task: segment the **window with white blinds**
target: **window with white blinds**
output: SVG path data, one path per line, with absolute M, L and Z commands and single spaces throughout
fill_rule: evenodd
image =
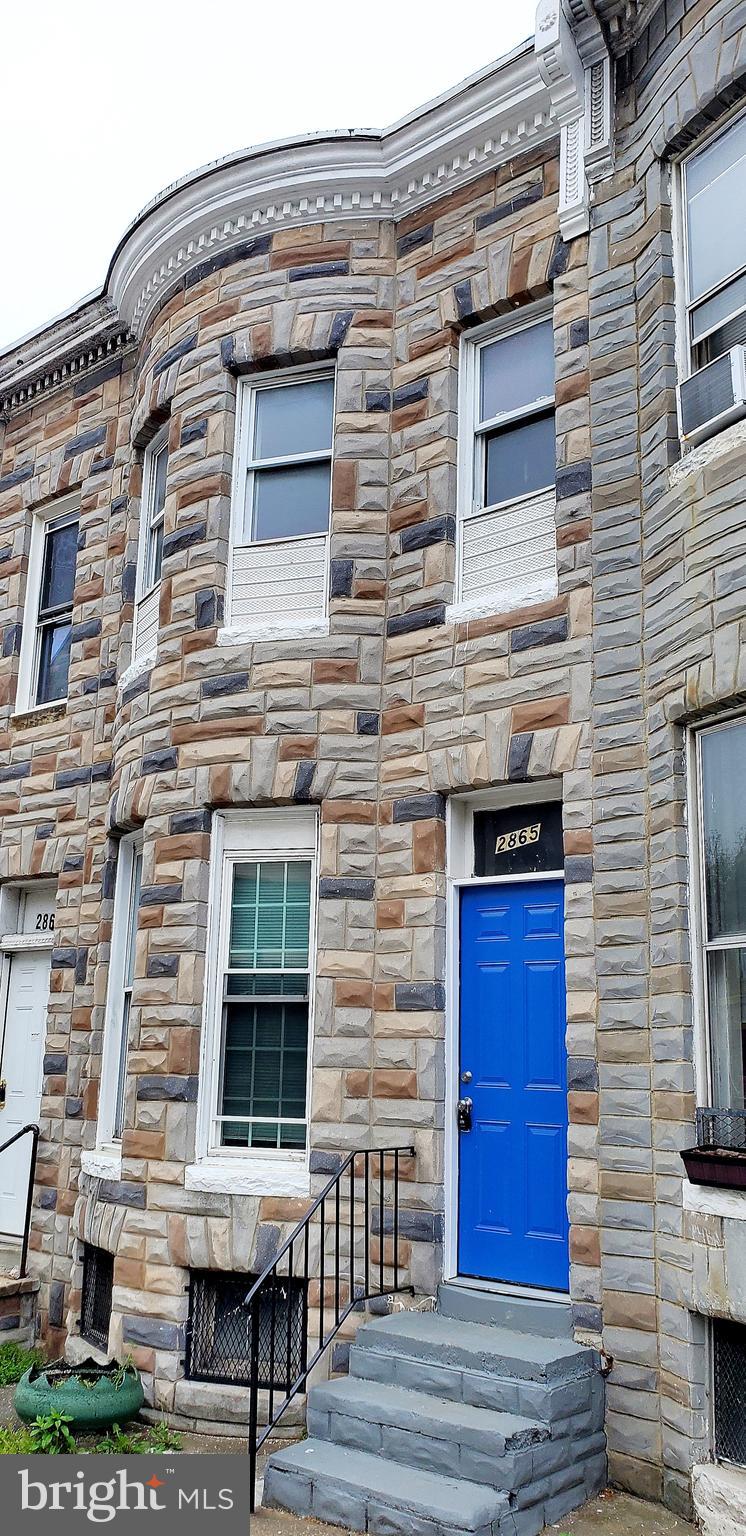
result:
M 740 115 L 685 161 L 682 167 L 684 214 L 685 299 L 689 370 L 700 369 L 746 339 L 746 225 L 743 212 L 746 187 L 746 115 Z
M 243 380 L 239 385 L 237 466 L 234 487 L 231 576 L 228 608 L 230 628 L 260 631 L 268 626 L 304 629 L 326 615 L 334 396 L 333 370 L 302 370 Z
M 154 654 L 157 647 L 158 636 L 168 455 L 168 428 L 166 427 L 153 439 L 146 452 L 143 465 L 140 538 L 138 552 L 133 660 Z
M 522 323 L 465 339 L 461 384 L 460 444 L 459 596 L 462 607 L 482 611 L 507 609 L 554 596 L 557 584 L 555 510 L 555 446 L 553 326 L 551 316 L 542 314 Z

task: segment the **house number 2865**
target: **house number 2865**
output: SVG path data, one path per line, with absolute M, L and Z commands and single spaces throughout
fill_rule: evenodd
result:
M 538 842 L 541 829 L 541 823 L 535 823 L 498 836 L 496 841 L 495 854 L 505 853 Z

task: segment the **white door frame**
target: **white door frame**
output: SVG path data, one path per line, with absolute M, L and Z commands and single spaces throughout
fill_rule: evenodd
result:
M 561 801 L 561 779 L 511 785 L 448 797 L 446 804 L 446 981 L 445 1004 L 445 1114 L 444 1181 L 445 1222 L 443 1260 L 443 1281 L 457 1281 L 471 1288 L 565 1302 L 566 1294 L 459 1276 L 458 1267 L 459 1138 L 456 1125 L 455 1106 L 459 1096 L 460 992 L 460 893 L 465 888 L 564 879 L 564 869 L 533 874 L 478 877 L 473 874 L 473 814 L 475 810 L 496 809 L 508 806 Z
M 48 880 L 7 881 L 0 888 L 0 1078 L 4 1057 L 5 1035 L 7 1023 L 7 1007 L 12 955 L 25 951 L 52 951 L 55 943 L 54 928 L 41 932 L 23 933 L 24 919 L 24 899 L 29 892 L 50 897 L 53 903 L 56 899 L 56 882 Z

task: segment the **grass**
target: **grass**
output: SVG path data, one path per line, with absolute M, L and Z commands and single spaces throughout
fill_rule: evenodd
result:
M 15 1342 L 9 1342 L 0 1345 L 0 1387 L 16 1384 L 31 1366 L 40 1362 L 41 1358 L 40 1352 L 35 1349 L 30 1349 Z
M 37 1419 L 33 1424 L 16 1427 L 0 1426 L 0 1455 L 58 1454 L 62 1453 L 93 1454 L 165 1454 L 181 1449 L 181 1437 L 162 1422 L 152 1426 L 141 1426 L 136 1423 L 124 1429 L 115 1424 L 107 1434 L 95 1440 L 93 1436 L 83 1436 L 84 1444 L 74 1439 L 65 1425 L 56 1423 L 65 1419 L 64 1415 L 53 1414 Z

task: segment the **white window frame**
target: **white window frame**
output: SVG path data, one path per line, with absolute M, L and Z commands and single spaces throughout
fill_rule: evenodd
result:
M 711 128 L 684 157 L 675 162 L 672 168 L 672 204 L 675 280 L 676 358 L 679 381 L 683 381 L 699 370 L 693 366 L 694 345 L 691 340 L 690 316 L 692 311 L 741 274 L 746 275 L 746 262 L 708 292 L 692 303 L 689 292 L 688 228 L 688 202 L 686 188 L 686 169 L 695 157 L 732 129 L 740 117 L 745 116 L 740 103 L 728 116 Z M 746 308 L 746 304 L 737 308 L 727 319 L 732 319 Z M 727 321 L 720 321 L 717 329 Z
M 546 410 L 556 411 L 556 395 L 548 396 L 486 422 L 478 422 L 481 351 L 487 346 L 510 335 L 527 330 L 553 317 L 553 305 L 550 298 L 513 314 L 479 327 L 462 335 L 460 348 L 458 394 L 456 577 L 454 602 L 447 610 L 446 619 L 451 622 L 491 614 L 554 599 L 558 591 L 556 560 L 554 574 L 530 598 L 518 593 L 514 601 L 505 601 L 503 597 L 486 593 L 479 596 L 465 597 L 463 591 L 464 525 L 474 517 L 487 512 L 515 509 L 523 503 L 528 507 L 544 493 L 538 491 L 524 497 L 511 498 L 490 508 L 479 506 L 479 487 L 484 481 L 484 442 L 487 433 L 495 428 L 532 419 Z
M 132 655 L 134 661 L 146 655 L 154 655 L 157 642 L 157 614 L 161 584 L 161 576 L 154 580 L 149 574 L 153 542 L 152 536 L 155 526 L 165 523 L 165 505 L 158 517 L 154 519 L 154 499 L 157 480 L 156 469 L 157 461 L 163 451 L 168 455 L 169 424 L 165 424 L 148 445 L 143 460 L 140 523 L 138 546 Z M 156 610 L 156 644 L 144 637 L 146 623 L 154 605 Z
M 39 712 L 59 707 L 65 704 L 67 696 L 45 703 L 35 703 L 39 675 L 41 628 L 39 614 L 45 543 L 48 528 L 52 525 L 70 523 L 80 519 L 80 497 L 76 494 L 60 499 L 37 511 L 32 518 L 25 600 L 24 607 L 15 710 L 17 714 Z
M 238 382 L 237 393 L 228 568 L 229 574 L 225 603 L 225 627 L 218 635 L 219 643 L 238 643 L 244 639 L 303 634 L 328 634 L 328 597 L 334 451 L 334 425 L 336 417 L 336 369 L 333 363 L 302 365 L 241 378 Z M 319 612 L 304 620 L 268 620 L 257 616 L 256 622 L 237 618 L 234 613 L 233 584 L 236 550 L 250 548 L 276 549 L 278 557 L 307 541 L 319 541 L 323 541 L 323 601 Z M 252 504 L 253 476 L 255 470 L 267 467 L 322 462 L 330 462 L 330 499 L 328 524 L 326 532 L 258 541 L 244 537 L 247 513 Z M 332 404 L 332 441 L 330 449 L 279 457 L 269 460 L 256 460 L 251 457 L 250 447 L 254 432 L 256 401 L 260 391 L 285 387 L 322 378 L 331 379 L 334 386 Z
M 97 1151 L 121 1157 L 121 1135 L 116 1134 L 116 1121 L 121 1053 L 125 1051 L 124 1084 L 126 1088 L 128 1040 L 123 1040 L 126 992 L 132 992 L 132 984 L 127 987 L 125 977 L 129 938 L 133 921 L 135 945 L 137 936 L 138 912 L 133 906 L 137 861 L 142 859 L 142 834 L 132 833 L 121 838 L 118 850 L 106 1001 L 98 1113 Z
M 219 1091 L 222 1041 L 222 984 L 230 925 L 233 865 L 253 860 L 270 861 L 304 860 L 311 863 L 311 900 L 309 934 L 309 989 L 306 1100 L 306 1125 L 310 1129 L 316 964 L 318 881 L 318 816 L 315 809 L 218 812 L 213 816 L 207 951 L 207 972 L 202 1030 L 195 1164 L 186 1170 L 186 1188 L 262 1194 L 304 1194 L 309 1190 L 309 1134 L 304 1149 L 229 1148 L 218 1145 L 214 1133 Z

